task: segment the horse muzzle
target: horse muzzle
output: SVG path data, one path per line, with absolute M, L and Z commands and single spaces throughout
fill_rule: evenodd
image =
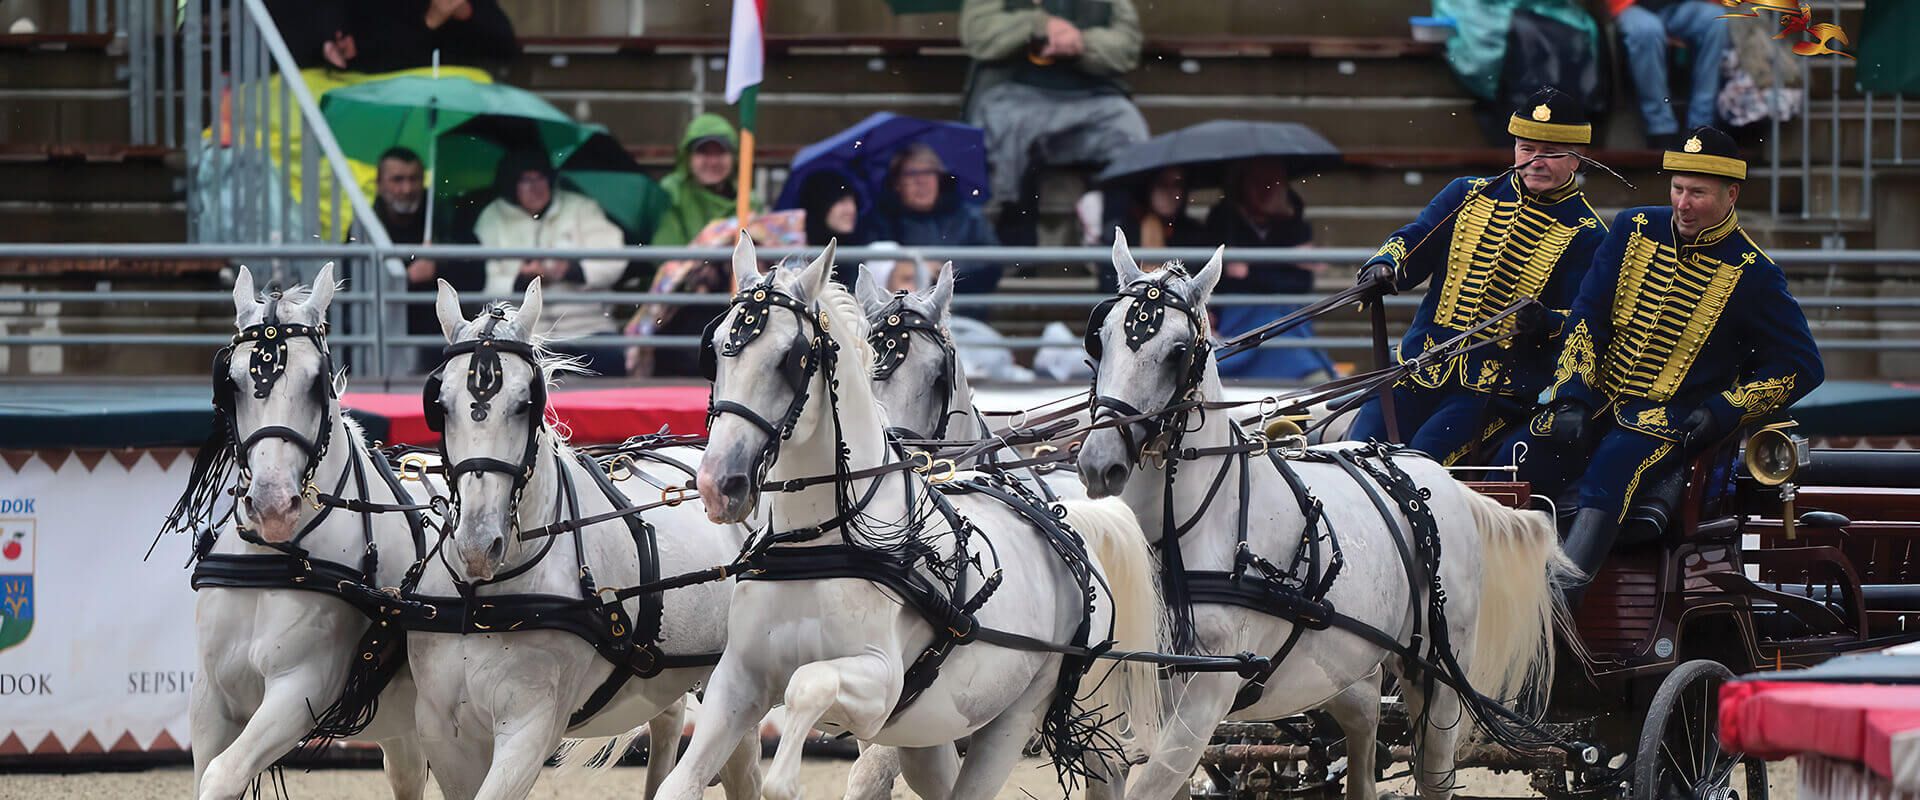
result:
M 506 536 L 496 527 L 490 532 L 475 530 L 456 531 L 457 551 L 469 581 L 485 581 L 493 578 L 503 562 L 506 548 Z
M 1090 498 L 1099 499 L 1118 495 L 1123 491 L 1132 473 L 1133 455 L 1128 453 L 1119 432 L 1113 429 L 1103 429 L 1090 432 L 1080 450 L 1077 459 L 1080 476 Z
M 301 514 L 301 499 L 289 482 L 267 482 L 251 485 L 242 497 L 246 522 L 264 542 L 282 544 L 294 539 Z

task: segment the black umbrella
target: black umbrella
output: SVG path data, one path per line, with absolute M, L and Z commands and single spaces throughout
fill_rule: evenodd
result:
M 1125 150 L 1112 160 L 1096 179 L 1102 185 L 1146 177 L 1165 167 L 1180 166 L 1190 167 L 1189 185 L 1199 185 L 1218 181 L 1223 163 L 1263 157 L 1279 157 L 1287 160 L 1291 172 L 1298 173 L 1339 163 L 1341 156 L 1339 149 L 1312 128 L 1298 123 L 1218 120 L 1202 123 L 1155 137 Z

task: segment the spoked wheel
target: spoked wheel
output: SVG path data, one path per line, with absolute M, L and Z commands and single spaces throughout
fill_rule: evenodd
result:
M 1632 800 L 1766 800 L 1766 776 L 1763 762 L 1723 749 L 1718 734 L 1718 691 L 1733 676 L 1729 669 L 1718 662 L 1696 660 L 1681 664 L 1663 680 L 1653 699 L 1640 737 L 1633 770 Z M 1745 780 L 1736 784 L 1737 767 L 1741 767 Z M 1744 783 L 1745 795 L 1740 792 L 1739 783 Z

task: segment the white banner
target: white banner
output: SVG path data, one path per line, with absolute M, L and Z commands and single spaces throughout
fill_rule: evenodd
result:
M 5 463 L 0 465 L 0 754 L 104 752 L 186 748 L 188 741 L 188 706 L 195 669 L 194 598 L 185 564 L 191 547 L 185 535 L 169 535 L 146 561 L 142 560 L 165 514 L 185 484 L 192 456 L 171 449 L 162 451 L 4 451 Z

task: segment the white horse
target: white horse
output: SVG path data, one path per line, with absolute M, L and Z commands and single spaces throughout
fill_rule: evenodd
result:
M 1471 685 L 1482 694 L 1504 699 L 1530 680 L 1543 687 L 1551 673 L 1551 623 L 1560 581 L 1570 568 L 1544 513 L 1513 511 L 1470 490 L 1429 459 L 1406 456 L 1392 461 L 1432 496 L 1424 503 L 1437 523 L 1440 550 L 1439 579 L 1446 592 L 1446 634 Z M 1400 673 L 1413 719 L 1427 722 L 1417 734 L 1419 790 L 1427 799 L 1449 796 L 1456 743 L 1464 721 L 1459 695 L 1439 682 L 1429 694 L 1412 668 L 1378 644 L 1337 627 L 1304 631 L 1251 706 L 1229 714 L 1244 681 L 1234 674 L 1206 673 L 1179 676 L 1173 689 L 1174 715 L 1148 765 L 1135 769 L 1129 797 L 1168 798 L 1180 795 L 1216 725 L 1223 719 L 1271 720 L 1328 703 L 1345 692 L 1348 715 L 1379 707 L 1365 698 L 1381 664 Z M 1122 237 L 1112 250 L 1122 292 L 1089 339 L 1101 349 L 1094 390 L 1100 418 L 1128 407 L 1149 415 L 1186 400 L 1220 401 L 1223 389 L 1210 353 L 1200 358 L 1207 335 L 1205 305 L 1221 274 L 1223 248 L 1195 275 L 1167 267 L 1147 275 L 1135 264 Z M 1325 596 L 1335 611 L 1384 632 L 1403 645 L 1428 615 L 1425 575 L 1413 590 L 1392 525 L 1411 531 L 1407 516 L 1388 499 L 1392 522 L 1378 512 L 1372 495 L 1327 456 L 1343 447 L 1329 444 L 1288 463 L 1324 513 L 1322 528 L 1336 535 L 1346 563 Z M 1203 456 L 1181 459 L 1171 498 L 1174 524 L 1190 527 L 1174 546 L 1186 570 L 1232 571 L 1241 513 L 1246 514 L 1251 552 L 1284 569 L 1303 545 L 1303 499 L 1263 457 Z M 1162 540 L 1166 462 L 1142 456 L 1141 448 L 1160 445 L 1148 424 L 1094 430 L 1079 453 L 1079 471 L 1092 497 L 1122 496 L 1154 539 Z M 1193 640 L 1199 653 L 1276 653 L 1294 627 L 1283 618 L 1235 605 L 1202 603 L 1191 607 Z M 1195 410 L 1164 425 L 1184 430 L 1181 448 L 1223 448 L 1243 441 L 1226 414 Z M 1348 796 L 1372 796 L 1372 779 L 1355 764 Z M 1372 720 L 1341 718 L 1348 731 L 1372 725 Z M 1213 479 L 1228 469 L 1243 470 L 1218 483 Z
M 801 734 L 812 728 L 850 732 L 861 741 L 898 747 L 907 783 L 923 798 L 986 798 L 997 793 L 1056 696 L 1063 655 L 977 642 L 953 646 L 937 676 L 911 704 L 900 704 L 908 668 L 935 640 L 936 630 L 905 594 L 861 576 L 777 579 L 811 559 L 848 564 L 857 553 L 875 554 L 889 536 L 888 554 L 925 546 L 942 562 L 954 555 L 958 538 L 924 477 L 903 471 L 822 482 L 777 496 L 771 506 L 763 579 L 736 584 L 726 651 L 708 687 L 689 751 L 662 786 L 662 798 L 695 798 L 733 740 L 783 698 L 786 709 L 785 735 L 767 777 L 766 797 L 796 797 Z M 743 236 L 733 258 L 741 293 L 713 331 L 716 413 L 697 483 L 715 521 L 743 520 L 757 505 L 762 481 L 839 475 L 882 466 L 904 457 L 885 440 L 886 417 L 874 400 L 865 318 L 851 294 L 829 281 L 834 245 L 807 266 L 760 275 L 751 242 Z M 1122 647 L 1154 647 L 1158 641 L 1157 608 L 1145 543 L 1120 514 L 1109 520 L 1071 508 L 1067 518 L 1087 543 L 1086 569 L 1113 589 L 1089 594 L 1037 525 L 1012 507 L 979 492 L 947 495 L 956 513 L 971 523 L 966 537 L 982 566 L 961 568 L 974 588 L 984 570 L 1004 580 L 975 616 L 978 626 L 1064 646 L 1084 624 L 1096 641 L 1113 629 Z M 1101 684 L 1094 706 L 1124 713 L 1136 734 L 1150 740 L 1159 703 L 1152 666 L 1132 664 Z M 910 566 L 885 574 L 928 581 L 935 593 L 949 591 L 944 582 Z M 960 764 L 951 742 L 971 735 L 969 754 Z
M 369 526 L 379 555 L 374 580 L 381 586 L 396 586 L 415 556 L 413 532 L 403 514 L 362 514 L 311 505 L 310 489 L 383 504 L 414 503 L 391 490 L 359 427 L 343 416 L 324 346 L 324 322 L 336 287 L 331 264 L 320 271 L 314 286 L 265 297 L 257 295 L 251 272 L 242 266 L 233 291 L 238 336 L 223 374 L 215 374 L 216 395 L 230 391 L 236 462 L 243 471 L 234 515 L 264 545 L 243 540 L 232 526 L 222 530 L 210 552 L 219 560 L 244 556 L 268 563 L 294 547 L 312 560 L 359 570 L 368 548 L 363 525 Z M 315 715 L 339 701 L 370 619 L 363 611 L 331 593 L 298 588 L 244 588 L 207 585 L 195 597 L 199 675 L 192 692 L 190 719 L 197 796 L 206 800 L 240 798 L 262 772 L 292 749 L 315 727 Z M 404 666 L 385 688 L 371 724 L 354 737 L 381 744 L 385 769 L 395 797 L 410 800 L 423 796 L 428 764 L 414 737 L 414 689 Z M 369 478 L 363 486 L 348 478 L 356 473 Z
M 565 612 L 586 625 L 605 624 L 609 637 L 646 623 L 640 597 L 602 606 L 585 583 L 612 590 L 642 583 L 641 556 L 626 519 L 612 519 L 528 542 L 518 535 L 560 521 L 590 517 L 617 508 L 544 414 L 546 382 L 560 362 L 545 355 L 533 338 L 543 307 L 539 280 L 527 287 L 517 311 L 499 303 L 468 322 L 452 287 L 441 281 L 435 309 L 453 354 L 441 365 L 442 384 L 425 395 L 430 414 L 441 412 L 456 521 L 439 565 L 426 570 L 419 593 L 450 598 L 463 586 L 510 628 L 517 597 L 544 596 L 587 601 Z M 527 797 L 543 763 L 565 736 L 613 738 L 610 764 L 623 752 L 640 725 L 654 719 L 648 789 L 650 796 L 674 761 L 681 725 L 681 699 L 711 671 L 711 662 L 689 657 L 718 653 L 725 642 L 730 581 L 714 581 L 666 591 L 660 600 L 658 645 L 671 659 L 658 675 L 622 682 L 597 714 L 570 729 L 570 721 L 620 669 L 582 635 L 529 622 L 520 630 L 411 634 L 409 641 L 413 670 L 421 677 L 417 714 L 423 746 L 449 799 Z M 690 503 L 647 510 L 642 517 L 653 529 L 661 578 L 734 561 L 748 533 L 742 525 L 713 525 Z M 730 798 L 757 795 L 759 744 L 756 730 L 729 738 L 725 785 Z M 626 485 L 682 486 L 689 476 L 653 463 L 633 462 Z M 567 760 L 601 751 L 601 747 L 582 744 L 562 754 Z M 676 447 L 660 454 L 691 462 L 700 452 Z
M 934 285 L 916 292 L 888 295 L 864 264 L 859 271 L 855 289 L 871 327 L 884 338 L 875 345 L 875 393 L 896 432 L 929 439 L 971 440 L 989 437 L 993 431 L 974 403 L 974 393 L 948 328 L 955 280 L 951 261 L 942 265 Z M 1084 486 L 1069 469 L 1050 469 L 1031 473 L 1025 469 L 1010 473 L 1025 480 L 1044 482 L 1048 493 L 1062 499 L 1086 500 Z M 1001 459 L 1021 459 L 1011 447 L 994 454 Z M 959 468 L 972 468 L 978 458 L 958 463 Z

